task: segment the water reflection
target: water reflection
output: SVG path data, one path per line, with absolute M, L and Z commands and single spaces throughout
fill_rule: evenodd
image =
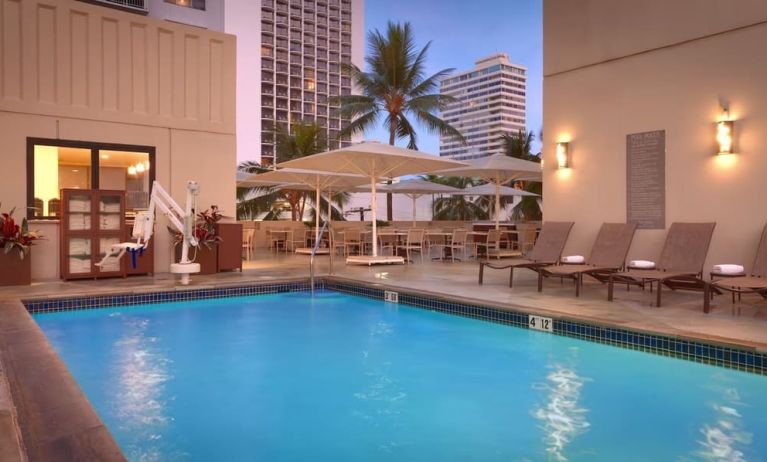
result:
M 150 461 L 165 460 L 161 454 L 167 454 L 167 448 L 161 449 L 163 434 L 172 419 L 168 415 L 164 393 L 165 383 L 172 378 L 168 371 L 170 361 L 157 346 L 157 338 L 146 334 L 150 323 L 147 319 L 134 319 L 126 319 L 125 335 L 114 343 L 114 351 L 117 355 L 114 365 L 115 370 L 113 375 L 117 380 L 112 401 L 116 409 L 121 433 L 130 435 L 131 441 L 125 449 L 130 460 Z
M 402 426 L 401 412 L 406 408 L 407 392 L 393 371 L 395 364 L 386 357 L 387 348 L 381 348 L 388 338 L 395 334 L 394 325 L 383 321 L 379 321 L 369 327 L 368 349 L 360 352 L 362 380 L 360 384 L 363 388 L 353 393 L 356 403 L 353 415 L 357 418 L 376 429 L 375 434 L 385 435 L 391 434 Z M 410 445 L 410 442 L 391 437 L 375 442 L 378 450 L 385 453 L 392 453 Z
M 718 461 L 739 462 L 747 460 L 744 454 L 745 446 L 750 445 L 753 435 L 746 430 L 742 417 L 738 409 L 744 406 L 736 388 L 722 385 L 716 388 L 721 394 L 721 401 L 708 404 L 714 412 L 713 422 L 704 424 L 700 429 L 703 439 L 697 441 L 701 448 L 697 453 L 700 459 L 710 461 Z
M 548 372 L 545 383 L 534 384 L 534 388 L 545 393 L 546 402 L 540 407 L 533 410 L 533 416 L 541 422 L 547 452 L 552 460 L 567 461 L 566 448 L 577 436 L 585 432 L 590 425 L 586 417 L 588 410 L 580 406 L 579 402 L 582 388 L 588 379 L 578 376 L 576 369 L 578 348 L 570 348 L 571 355 L 566 364 L 559 362 L 550 362 L 547 366 Z

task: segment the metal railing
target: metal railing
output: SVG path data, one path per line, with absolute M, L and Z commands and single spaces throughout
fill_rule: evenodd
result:
M 315 288 L 315 280 L 314 276 L 315 272 L 315 259 L 316 253 L 320 246 L 322 241 L 322 238 L 325 232 L 328 225 L 329 219 L 323 225 L 318 234 L 315 242 L 311 252 L 310 261 L 310 288 L 313 295 Z M 333 252 L 332 245 L 329 241 L 330 252 Z
M 119 7 L 119 8 L 133 11 L 145 14 L 149 12 L 148 5 L 148 0 L 87 0 L 91 3 L 100 4 Z

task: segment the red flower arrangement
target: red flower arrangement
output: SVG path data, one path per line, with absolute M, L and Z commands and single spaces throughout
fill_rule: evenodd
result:
M 34 231 L 29 231 L 26 218 L 22 219 L 21 225 L 17 224 L 13 217 L 15 208 L 6 213 L 0 213 L 0 248 L 7 254 L 14 250 L 17 250 L 21 259 L 28 255 L 31 246 L 35 240 L 42 238 L 41 233 Z
M 213 205 L 210 208 L 196 214 L 195 223 L 193 233 L 200 245 L 204 246 L 208 248 L 221 242 L 221 237 L 216 235 L 215 224 L 219 222 L 223 217 L 217 206 Z M 180 244 L 183 240 L 183 234 L 169 227 L 169 231 L 172 233 L 174 245 Z

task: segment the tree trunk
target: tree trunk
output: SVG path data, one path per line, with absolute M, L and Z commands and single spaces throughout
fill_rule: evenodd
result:
M 387 221 L 393 221 L 393 196 L 391 192 L 387 192 L 386 196 L 387 210 Z M 396 123 L 393 118 L 390 127 L 390 131 L 389 144 L 394 147 L 395 143 L 395 139 Z M 386 184 L 392 184 L 392 180 L 388 180 Z

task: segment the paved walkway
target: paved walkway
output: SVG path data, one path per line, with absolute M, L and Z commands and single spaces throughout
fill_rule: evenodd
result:
M 409 265 L 368 267 L 346 266 L 340 258 L 335 259 L 333 275 L 349 279 L 427 292 L 497 305 L 511 306 L 521 310 L 647 331 L 741 345 L 767 352 L 767 301 L 758 296 L 744 296 L 742 302 L 732 306 L 729 295 L 717 296 L 709 314 L 702 313 L 702 293 L 664 290 L 664 307 L 653 308 L 654 294 L 634 288 L 629 291 L 616 285 L 615 302 L 606 302 L 606 287 L 594 280 L 587 280 L 580 298 L 574 298 L 573 281 L 545 280 L 543 294 L 536 291 L 536 274 L 527 270 L 515 270 L 515 288 L 508 289 L 508 271 L 487 270 L 483 286 L 477 284 L 478 265 L 475 261 L 456 263 L 436 261 L 420 262 L 416 256 L 416 263 Z M 94 281 L 52 282 L 37 283 L 27 287 L 0 288 L 0 298 L 21 298 L 167 289 L 178 287 L 173 277 L 166 273 L 152 277 L 140 277 Z M 245 266 L 245 271 L 192 277 L 192 286 L 204 286 L 276 281 L 308 277 L 308 257 L 259 251 Z M 318 257 L 317 276 L 328 275 L 328 256 Z

